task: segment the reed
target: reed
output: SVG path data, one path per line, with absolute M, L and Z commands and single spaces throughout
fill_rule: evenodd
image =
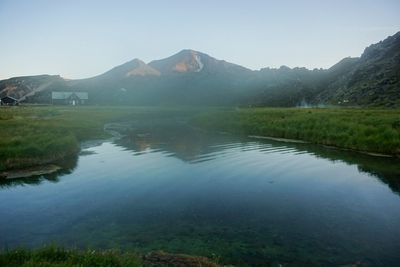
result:
M 206 113 L 196 118 L 193 122 L 198 126 L 207 129 L 227 132 L 244 135 L 255 135 L 302 140 L 318 144 L 338 147 L 347 149 L 400 156 L 400 110 L 350 109 L 310 109 L 288 108 L 241 108 L 239 109 L 228 109 Z

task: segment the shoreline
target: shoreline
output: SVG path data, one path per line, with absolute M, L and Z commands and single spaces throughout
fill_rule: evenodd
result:
M 266 108 L 246 108 L 235 110 L 223 110 L 205 113 L 195 118 L 194 123 L 198 127 L 212 131 L 226 132 L 252 138 L 266 139 L 294 143 L 309 143 L 338 148 L 344 150 L 354 151 L 373 156 L 400 158 L 400 141 L 399 110 L 340 109 L 310 109 Z
M 25 168 L 19 168 L 7 169 L 0 172 L 0 180 L 14 180 L 28 178 L 45 175 L 52 174 L 62 169 L 63 168 L 54 163 L 71 156 L 68 154 L 63 156 L 59 159 L 42 164 L 35 165 Z M 114 129 L 124 129 L 120 126 L 124 124 L 123 122 L 119 123 L 115 122 L 104 124 L 103 130 L 111 136 L 105 139 L 92 139 L 80 142 L 79 148 L 75 154 L 79 156 L 83 149 L 84 149 L 101 144 L 106 141 L 121 139 L 124 135 Z
M 53 106 L 49 107 L 32 107 L 21 109 L 7 109 L 4 115 L 8 120 L 0 120 L 0 127 L 4 128 L 0 159 L 0 179 L 7 177 L 29 177 L 28 172 L 33 175 L 50 174 L 49 165 L 57 165 L 57 161 L 62 160 L 72 155 L 79 155 L 82 149 L 107 140 L 115 140 L 123 137 L 132 126 L 128 122 L 139 120 L 168 120 L 174 117 L 183 115 L 186 110 L 172 110 L 156 108 L 148 108 L 145 113 L 142 108 L 129 107 L 121 108 L 85 107 L 73 108 Z M 204 131 L 223 132 L 239 136 L 298 144 L 313 144 L 345 151 L 352 151 L 373 157 L 400 159 L 399 135 L 400 129 L 397 125 L 400 111 L 358 110 L 329 109 L 325 110 L 305 110 L 278 108 L 257 108 L 235 111 L 222 109 L 210 112 L 205 109 L 192 114 L 188 123 L 193 127 Z M 295 137 L 285 138 L 279 136 Z M 306 140 L 294 138 L 305 138 Z
M 54 164 L 50 164 L 46 165 L 43 165 L 33 166 L 29 168 L 23 169 L 8 170 L 0 172 L 0 179 L 11 180 L 27 178 L 28 178 L 50 174 L 56 173 L 58 171 L 62 169 L 63 168 L 59 166 Z
M 336 146 L 320 144 L 307 141 L 294 139 L 280 138 L 267 136 L 249 135 L 246 137 L 250 138 L 259 139 L 263 139 L 275 141 L 288 143 L 307 144 L 311 144 L 325 147 L 331 149 L 335 149 L 345 151 L 350 151 L 359 153 L 375 157 L 388 158 L 400 158 L 396 156 L 388 154 L 378 153 L 360 150 L 352 149 L 345 148 Z
M 58 160 L 44 164 L 35 165 L 30 167 L 25 168 L 21 168 L 11 169 L 0 171 L 0 179 L 10 180 L 27 178 L 44 175 L 55 173 L 63 168 L 54 163 L 60 160 L 59 158 Z M 276 137 L 255 135 L 247 135 L 247 137 L 253 139 L 257 139 L 270 140 L 280 142 L 298 144 L 310 144 L 320 146 L 327 148 L 332 149 L 355 152 L 373 157 L 386 158 L 399 158 L 394 155 L 370 152 L 366 151 L 345 148 L 336 146 L 319 144 L 303 140 L 292 139 Z M 112 123 L 106 123 L 103 128 L 105 132 L 111 135 L 110 138 L 102 139 L 93 139 L 80 142 L 80 149 L 75 153 L 79 156 L 83 149 L 89 148 L 93 146 L 98 145 L 106 141 L 120 139 L 126 135 L 120 133 L 118 130 L 124 129 L 124 122 L 114 122 Z M 62 157 L 65 158 L 69 156 L 69 154 Z

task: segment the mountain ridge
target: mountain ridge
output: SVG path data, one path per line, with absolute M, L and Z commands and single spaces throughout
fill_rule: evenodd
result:
M 48 101 L 50 91 L 88 91 L 91 96 L 90 103 L 97 104 L 109 103 L 116 104 L 150 105 L 173 104 L 230 105 L 283 106 L 298 106 L 304 103 L 314 105 L 318 104 L 378 106 L 400 107 L 399 75 L 400 71 L 400 32 L 381 41 L 367 47 L 360 57 L 342 59 L 328 69 L 291 68 L 284 66 L 277 68 L 263 68 L 259 70 L 251 70 L 242 66 L 212 57 L 204 53 L 190 49 L 184 49 L 168 57 L 146 63 L 137 58 L 124 63 L 94 77 L 76 80 L 67 80 L 58 76 L 44 75 L 16 77 L 0 81 L 0 96 L 9 95 L 33 103 L 42 103 Z
M 98 76 L 118 75 L 126 77 L 133 76 L 160 75 L 159 71 L 156 70 L 151 67 L 143 61 L 137 58 L 134 59 L 129 61 L 125 63 L 115 67 L 108 71 Z

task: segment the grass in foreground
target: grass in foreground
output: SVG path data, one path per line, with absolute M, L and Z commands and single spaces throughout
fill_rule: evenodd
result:
M 400 156 L 400 110 L 339 109 L 309 109 L 287 108 L 245 108 L 240 109 L 211 112 L 197 118 L 194 123 L 200 127 L 212 130 L 216 130 L 245 135 L 254 135 L 293 139 L 304 140 L 314 143 L 361 151 L 380 153 Z
M 182 254 L 171 254 L 159 251 L 143 255 L 131 252 L 105 251 L 86 250 L 88 251 L 70 250 L 54 246 L 51 246 L 36 250 L 18 249 L 4 252 L 0 252 L 0 266 L 15 267 L 104 267 L 128 267 L 143 266 L 147 267 L 162 266 L 177 266 L 200 267 L 218 267 L 218 264 L 203 256 L 194 256 Z
M 86 251 L 68 250 L 62 248 L 52 247 L 49 247 L 37 250 L 33 250 L 19 249 L 6 252 L 0 253 L 0 266 L 15 267 L 48 267 L 52 266 L 61 267 L 70 267 L 74 266 L 85 267 L 129 267 L 142 266 L 141 258 L 138 254 L 132 253 L 123 253 L 112 251 L 101 252 L 90 250 Z

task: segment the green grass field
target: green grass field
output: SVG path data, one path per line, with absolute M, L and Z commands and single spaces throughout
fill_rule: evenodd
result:
M 80 142 L 92 139 L 104 138 L 108 136 L 103 130 L 104 124 L 109 122 L 139 119 L 161 119 L 179 115 L 192 116 L 192 123 L 199 127 L 214 131 L 224 131 L 236 134 L 247 135 L 257 135 L 304 140 L 314 143 L 334 146 L 349 149 L 395 155 L 400 156 L 400 110 L 334 109 L 257 108 L 247 109 L 214 108 L 210 109 L 194 108 L 122 107 L 99 107 L 95 106 L 85 107 L 53 106 L 34 107 L 30 106 L 0 108 L 0 170 L 23 168 L 53 162 L 79 151 Z
M 255 135 L 273 137 L 302 140 L 314 143 L 361 151 L 379 153 L 400 156 L 400 110 L 349 109 L 309 109 L 287 108 L 250 108 L 246 109 L 240 109 L 222 110 L 218 112 L 210 112 L 199 117 L 193 122 L 201 128 L 222 131 L 244 135 Z

